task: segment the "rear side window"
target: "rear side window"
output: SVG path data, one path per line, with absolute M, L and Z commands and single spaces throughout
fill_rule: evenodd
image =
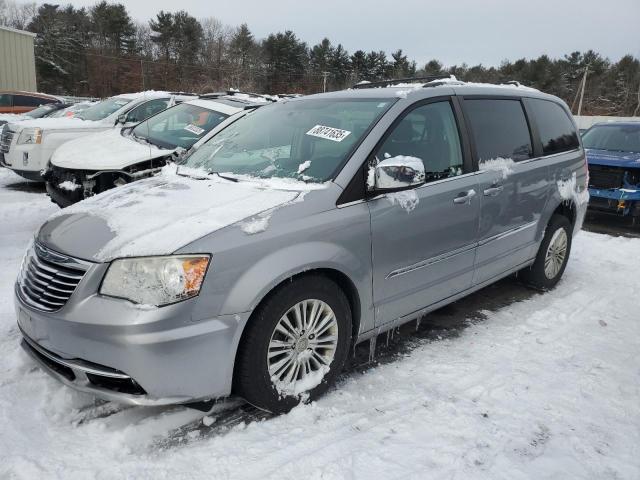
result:
M 480 162 L 501 157 L 515 161 L 521 161 L 533 157 L 533 152 L 530 133 L 522 105 L 519 100 L 493 99 L 467 99 L 464 103 L 465 111 L 470 124 L 477 151 L 478 158 Z
M 0 107 L 11 107 L 12 105 L 12 95 L 8 94 L 0 94 Z
M 36 97 L 24 95 L 14 95 L 14 106 L 34 107 L 38 107 L 38 106 L 55 102 L 55 100 L 40 97 Z
M 551 101 L 536 99 L 529 99 L 527 104 L 536 120 L 543 148 L 543 154 L 547 155 L 575 149 L 579 146 L 578 136 L 573 124 L 564 109 L 559 105 Z

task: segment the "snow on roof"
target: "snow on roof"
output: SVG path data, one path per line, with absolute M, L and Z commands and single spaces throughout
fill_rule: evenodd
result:
M 0 30 L 3 30 L 18 34 L 29 36 L 34 38 L 38 36 L 34 33 L 28 31 L 16 29 L 4 26 L 0 26 Z
M 171 92 L 165 91 L 148 90 L 146 91 L 120 94 L 113 96 L 123 98 L 130 100 L 134 100 L 142 98 L 148 98 L 167 97 L 174 96 L 179 97 L 183 96 L 186 98 L 192 98 L 192 96 L 187 94 L 176 94 Z

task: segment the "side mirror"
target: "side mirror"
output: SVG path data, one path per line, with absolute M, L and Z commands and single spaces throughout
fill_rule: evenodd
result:
M 391 190 L 408 188 L 422 184 L 425 180 L 425 170 L 423 162 L 419 159 L 414 157 L 400 156 L 388 158 L 378 163 L 375 167 L 374 185 L 376 190 Z
M 123 125 L 127 123 L 127 115 L 126 113 L 124 114 L 120 114 L 117 118 L 116 123 L 119 124 L 123 124 Z

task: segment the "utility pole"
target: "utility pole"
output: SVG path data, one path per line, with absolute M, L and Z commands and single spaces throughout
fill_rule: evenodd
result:
M 588 73 L 588 69 L 589 65 L 588 64 L 585 68 L 582 84 L 582 90 L 581 88 L 580 98 L 578 106 L 577 116 L 580 116 L 581 114 L 582 107 L 584 94 L 586 87 L 586 81 Z
M 326 92 L 327 78 L 330 72 L 324 71 L 322 72 L 323 80 L 323 93 Z
M 146 91 L 145 87 L 144 70 L 143 65 L 143 61 L 141 57 L 140 62 L 141 73 L 142 83 L 142 90 L 143 92 Z

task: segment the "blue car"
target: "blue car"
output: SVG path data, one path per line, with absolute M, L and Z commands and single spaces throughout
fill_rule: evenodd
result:
M 634 225 L 640 221 L 640 122 L 616 122 L 597 124 L 591 127 L 583 136 L 583 143 L 586 153 L 589 171 L 589 190 L 590 196 L 589 209 L 632 218 Z

